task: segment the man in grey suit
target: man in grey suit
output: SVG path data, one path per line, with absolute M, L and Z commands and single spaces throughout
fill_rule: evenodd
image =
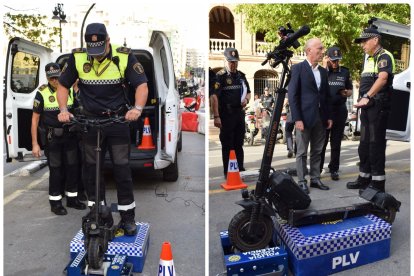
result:
M 310 145 L 310 187 L 313 187 L 328 191 L 329 187 L 323 184 L 320 179 L 320 170 L 321 152 L 324 144 L 326 129 L 330 129 L 332 125 L 332 121 L 330 116 L 329 93 L 329 87 L 326 69 L 318 65 L 318 62 L 322 60 L 324 46 L 319 38 L 312 38 L 305 43 L 306 60 L 291 67 L 291 79 L 289 85 L 288 97 L 293 121 L 295 122 L 296 132 L 297 151 L 296 158 L 296 166 L 299 186 L 307 193 L 309 193 L 304 173 L 306 168 L 308 146 Z

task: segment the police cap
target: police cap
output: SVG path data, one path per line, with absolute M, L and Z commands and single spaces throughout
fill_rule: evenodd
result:
M 328 48 L 327 52 L 327 56 L 333 61 L 337 60 L 341 60 L 342 59 L 342 55 L 340 50 L 339 47 L 335 46 Z
M 234 48 L 226 48 L 224 52 L 224 55 L 227 61 L 239 61 L 239 56 L 238 51 Z
M 108 36 L 105 25 L 101 23 L 92 23 L 87 26 L 85 33 L 85 39 L 87 47 L 87 53 L 92 56 L 97 56 L 102 55 L 105 53 L 106 43 L 107 36 Z
M 58 63 L 52 63 L 54 62 L 47 64 L 45 67 L 46 76 L 47 78 L 58 77 L 60 76 L 60 67 Z
M 359 38 L 356 38 L 354 41 L 354 43 L 360 43 L 365 41 L 373 37 L 382 37 L 376 28 L 371 26 L 371 27 L 364 29 Z

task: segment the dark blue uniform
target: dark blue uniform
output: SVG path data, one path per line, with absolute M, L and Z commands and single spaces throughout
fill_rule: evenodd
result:
M 328 166 L 331 172 L 335 172 L 339 171 L 341 143 L 348 113 L 346 102 L 347 98 L 342 96 L 339 92 L 344 89 L 352 90 L 353 88 L 352 82 L 348 68 L 340 66 L 337 71 L 328 70 L 328 79 L 331 101 L 331 111 L 333 124 L 331 129 L 326 130 L 326 139 L 321 154 L 321 159 L 320 170 L 322 171 L 324 163 L 326 148 L 330 137 L 331 155 L 331 159 Z
M 365 95 L 369 90 L 377 79 L 380 72 L 388 72 L 388 77 L 387 82 L 381 90 L 370 101 L 367 107 L 362 108 L 361 113 L 361 131 L 360 144 L 358 149 L 360 160 L 360 177 L 367 177 L 371 176 L 373 183 L 378 185 L 374 187 L 384 191 L 385 174 L 386 127 L 390 110 L 393 76 L 395 69 L 395 64 L 392 54 L 381 47 L 372 57 L 368 57 L 368 63 L 374 64 L 372 70 L 367 70 L 366 67 L 361 75 L 360 88 L 360 94 Z
M 239 170 L 244 170 L 244 155 L 243 148 L 245 129 L 245 113 L 241 105 L 241 98 L 245 88 L 249 94 L 250 92 L 250 88 L 244 73 L 238 71 L 235 73 L 229 73 L 225 70 L 220 70 L 216 76 L 216 81 L 214 85 L 214 93 L 218 95 L 219 113 L 222 126 L 220 130 L 220 139 L 222 146 L 222 155 L 224 174 L 227 174 L 230 150 L 234 149 L 236 154 Z

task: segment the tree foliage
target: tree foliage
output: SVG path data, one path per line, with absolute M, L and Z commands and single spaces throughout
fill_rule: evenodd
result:
M 236 7 L 236 12 L 244 14 L 247 27 L 250 33 L 261 32 L 265 32 L 265 41 L 277 43 L 280 39 L 277 33 L 279 26 L 285 26 L 289 21 L 295 30 L 304 25 L 308 25 L 312 31 L 304 38 L 300 39 L 302 46 L 295 51 L 303 51 L 304 40 L 314 37 L 320 37 L 326 48 L 335 45 L 342 49 L 343 59 L 341 64 L 350 68 L 353 73 L 354 78 L 359 76 L 359 72 L 362 66 L 362 51 L 358 44 L 353 43 L 354 39 L 359 36 L 362 30 L 367 27 L 367 21 L 373 17 L 379 18 L 404 24 L 410 24 L 410 8 L 409 4 L 241 4 Z
M 50 27 L 45 24 L 44 21 L 47 17 L 39 14 L 35 15 L 23 14 L 17 14 L 5 13 L 3 19 L 3 25 L 5 33 L 9 39 L 16 37 L 22 37 L 27 39 L 33 42 L 44 46 L 49 48 L 56 44 L 55 37 L 59 37 L 59 28 L 55 27 Z

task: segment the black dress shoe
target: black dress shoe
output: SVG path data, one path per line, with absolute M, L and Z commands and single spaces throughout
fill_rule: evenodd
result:
M 311 193 L 310 192 L 307 186 L 307 184 L 306 180 L 302 181 L 299 181 L 298 184 L 301 189 L 307 194 Z
M 329 190 L 329 187 L 323 184 L 320 179 L 313 179 L 315 180 L 311 180 L 310 187 L 317 188 L 323 190 Z
M 331 179 L 335 181 L 339 180 L 339 173 L 336 171 L 332 171 L 331 174 Z
M 61 205 L 57 205 L 55 206 L 51 206 L 51 210 L 54 214 L 59 215 L 67 215 L 67 210 Z

